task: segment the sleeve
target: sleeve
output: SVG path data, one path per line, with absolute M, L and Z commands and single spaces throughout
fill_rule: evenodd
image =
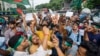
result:
M 7 45 L 9 38 L 9 33 L 7 31 L 4 33 L 6 43 Z
M 26 33 L 29 38 L 32 34 L 32 32 L 30 28 L 28 26 L 28 31 L 27 29 Z
M 37 55 L 40 56 L 41 55 L 42 56 L 46 56 L 47 55 L 47 51 L 43 49 L 43 48 L 42 44 L 38 49 Z
M 47 55 L 47 51 L 43 49 L 42 44 L 37 50 L 37 52 L 33 55 L 38 56 L 46 56 Z
M 33 54 L 29 55 L 30 56 L 47 56 L 47 51 L 43 49 L 42 44 L 37 50 L 37 52 Z

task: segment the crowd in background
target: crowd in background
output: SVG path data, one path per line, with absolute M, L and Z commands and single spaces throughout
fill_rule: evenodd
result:
M 33 16 L 33 20 L 27 21 L 25 20 L 25 16 L 27 16 L 23 13 L 21 13 L 21 15 L 14 19 L 10 20 L 11 18 L 8 16 L 2 16 L 2 22 L 0 22 L 0 39 L 0 56 L 100 56 L 100 29 L 95 26 L 92 21 L 90 16 L 88 15 L 86 15 L 82 21 L 79 16 L 80 14 L 75 12 L 73 16 L 69 17 L 67 17 L 64 15 L 60 15 L 56 13 L 57 14 L 53 15 L 47 12 L 43 13 L 45 14 L 45 16 L 40 12 L 39 12 L 35 15 L 34 13 Z M 36 16 L 37 14 L 37 18 Z

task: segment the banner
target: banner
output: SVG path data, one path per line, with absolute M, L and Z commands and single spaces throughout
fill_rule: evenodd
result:
M 1 1 L 7 2 L 13 4 L 18 4 L 25 5 L 29 5 L 29 0 L 3 0 Z

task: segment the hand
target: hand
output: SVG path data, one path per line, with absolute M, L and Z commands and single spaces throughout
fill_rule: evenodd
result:
M 4 17 L 6 16 L 2 17 L 7 21 L 8 21 L 8 17 Z
M 41 21 L 42 19 L 42 14 L 38 14 L 38 17 Z
M 43 28 L 43 32 L 45 36 L 45 33 L 47 35 L 48 33 L 48 36 L 50 31 L 49 30 L 49 27 L 48 29 L 45 25 Z
M 24 18 L 27 16 L 23 13 L 21 14 L 23 19 Z
M 84 31 L 87 32 L 88 30 L 88 28 L 85 28 Z
M 92 41 L 96 43 L 98 41 L 95 39 Z
M 89 32 L 91 32 L 95 29 L 91 26 L 88 26 L 86 31 Z
M 35 20 L 32 20 L 32 26 L 34 26 L 36 22 Z
M 36 19 L 36 15 L 34 14 L 33 13 L 33 18 Z
M 55 16 L 56 19 L 59 19 L 59 15 L 57 13 Z
M 58 18 L 59 20 L 58 15 L 58 14 L 54 15 L 51 16 L 53 24 L 58 24 Z
M 73 45 L 77 45 L 78 44 L 74 42 Z
M 57 37 L 53 34 L 52 37 L 53 42 L 54 46 L 55 47 L 59 47 L 59 41 Z

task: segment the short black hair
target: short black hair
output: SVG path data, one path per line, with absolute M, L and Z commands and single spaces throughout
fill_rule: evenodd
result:
M 98 52 L 97 56 L 100 56 L 100 47 L 99 45 Z
M 85 23 L 90 24 L 88 23 L 90 22 L 84 21 L 86 22 L 82 22 Z
M 9 21 L 8 24 L 16 24 L 16 22 L 14 21 Z
M 75 25 L 79 26 L 79 22 L 74 22 L 73 25 L 77 24 Z
M 87 51 L 86 52 L 86 56 L 97 56 L 97 51 L 98 53 L 97 49 L 98 51 L 98 46 L 94 43 L 90 41 L 84 41 L 79 45 L 82 47 L 86 49 Z
M 12 37 L 11 37 L 9 41 L 8 40 L 8 45 L 12 48 L 14 48 L 15 44 L 17 43 L 21 36 L 22 35 L 16 35 Z
M 66 37 L 66 41 L 71 44 L 73 44 L 73 40 L 72 39 L 68 37 L 67 39 Z
M 30 22 L 27 22 L 27 26 L 30 26 L 32 21 L 28 21 Z

